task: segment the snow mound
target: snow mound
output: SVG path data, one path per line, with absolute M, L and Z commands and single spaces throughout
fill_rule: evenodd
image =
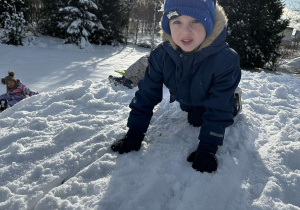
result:
M 164 99 L 156 108 L 144 142 L 140 151 L 122 155 L 111 151 L 110 146 L 112 142 L 123 137 L 126 132 L 127 118 L 130 110 L 128 106 L 136 89 L 130 90 L 124 87 L 111 85 L 105 80 L 94 82 L 90 80 L 78 81 L 72 85 L 60 88 L 55 91 L 42 93 L 22 101 L 0 114 L 0 209 L 33 209 L 37 210 L 54 209 L 87 209 L 110 210 L 133 209 L 161 210 L 226 209 L 300 209 L 300 146 L 299 142 L 300 134 L 300 92 L 299 79 L 288 76 L 243 71 L 240 87 L 242 88 L 243 112 L 227 130 L 223 146 L 219 148 L 217 155 L 219 166 L 217 172 L 212 174 L 196 172 L 186 160 L 187 156 L 197 148 L 199 129 L 187 124 L 186 113 L 181 111 L 178 103 L 169 103 L 169 92 L 164 88 Z

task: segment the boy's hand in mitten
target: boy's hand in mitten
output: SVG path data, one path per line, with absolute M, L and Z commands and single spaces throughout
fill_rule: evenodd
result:
M 192 165 L 192 167 L 196 170 L 202 172 L 206 172 L 210 173 L 217 170 L 218 162 L 215 155 L 218 148 L 218 146 L 213 144 L 205 143 L 200 142 L 197 150 L 191 153 L 187 159 L 187 161 L 194 163 Z
M 120 154 L 127 153 L 133 150 L 137 151 L 139 150 L 141 146 L 141 142 L 143 141 L 144 135 L 144 134 L 136 132 L 130 129 L 129 130 L 126 135 L 123 139 L 119 140 L 111 145 L 111 149 L 115 152 L 117 152 L 117 150 Z

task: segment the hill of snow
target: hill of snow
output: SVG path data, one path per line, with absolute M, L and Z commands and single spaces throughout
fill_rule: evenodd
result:
M 0 45 L 0 74 L 1 78 L 7 75 L 7 70 L 14 70 L 18 78 L 31 89 L 41 94 L 31 97 L 0 113 L 0 210 L 34 209 L 38 210 L 71 209 L 84 210 L 88 209 L 101 210 L 221 210 L 300 209 L 300 79 L 287 75 L 278 75 L 261 72 L 242 71 L 242 79 L 240 85 L 243 91 L 243 111 L 232 126 L 227 129 L 224 144 L 217 152 L 220 168 L 213 174 L 196 172 L 186 160 L 187 156 L 197 147 L 199 129 L 188 125 L 187 114 L 181 111 L 178 103 L 169 103 L 169 92 L 164 88 L 164 99 L 156 108 L 148 131 L 140 151 L 121 155 L 111 152 L 110 145 L 116 140 L 122 138 L 125 133 L 128 114 L 130 110 L 128 106 L 136 90 L 110 84 L 107 79 L 108 75 L 117 75 L 114 70 L 127 68 L 140 57 L 146 54 L 149 50 L 131 46 L 92 46 L 87 50 L 80 50 L 75 46 L 62 44 L 60 40 L 47 37 L 42 37 L 23 47 Z M 0 85 L 1 94 L 5 92 L 5 87 Z M 300 64 L 294 61 L 293 65 Z

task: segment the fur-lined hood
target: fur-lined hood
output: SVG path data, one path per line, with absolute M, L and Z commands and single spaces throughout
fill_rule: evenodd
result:
M 200 46 L 199 51 L 204 48 L 207 47 L 212 44 L 215 39 L 224 31 L 224 28 L 227 23 L 228 20 L 223 8 L 218 4 L 216 4 L 215 19 L 214 26 L 212 32 L 209 36 L 208 35 Z M 163 41 L 169 41 L 173 49 L 176 50 L 178 46 L 175 44 L 170 35 L 166 34 L 167 33 L 163 32 Z

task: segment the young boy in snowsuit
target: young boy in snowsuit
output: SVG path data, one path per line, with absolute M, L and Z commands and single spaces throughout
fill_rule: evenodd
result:
M 20 80 L 14 78 L 15 74 L 13 71 L 9 71 L 7 76 L 6 77 L 1 79 L 1 83 L 7 86 L 7 93 L 0 96 L 0 111 L 2 111 L 6 109 L 7 108 L 12 106 L 18 102 L 24 99 L 27 95 L 30 96 L 38 94 L 39 93 L 35 92 L 32 91 L 23 84 Z
M 130 104 L 131 111 L 129 116 L 127 125 L 129 129 L 125 137 L 114 143 L 111 147 L 113 151 L 117 151 L 121 154 L 129 152 L 133 150 L 137 151 L 139 150 L 153 114 L 153 110 L 154 106 L 161 102 L 163 94 L 162 89 L 164 83 L 170 92 L 170 102 L 178 101 L 182 110 L 188 112 L 188 122 L 194 126 L 201 126 L 199 137 L 200 142 L 197 149 L 188 156 L 187 160 L 192 163 L 192 167 L 196 170 L 202 172 L 212 172 L 217 170 L 217 160 L 215 155 L 219 146 L 223 144 L 225 128 L 233 124 L 233 104 L 234 92 L 238 85 L 241 77 L 241 73 L 239 57 L 235 51 L 230 48 L 224 41 L 226 37 L 226 28 L 227 18 L 222 7 L 212 0 L 165 0 L 164 13 L 161 24 L 167 40 L 158 46 L 155 50 L 151 52 L 149 59 L 149 65 L 143 78 L 139 83 L 139 88 Z

